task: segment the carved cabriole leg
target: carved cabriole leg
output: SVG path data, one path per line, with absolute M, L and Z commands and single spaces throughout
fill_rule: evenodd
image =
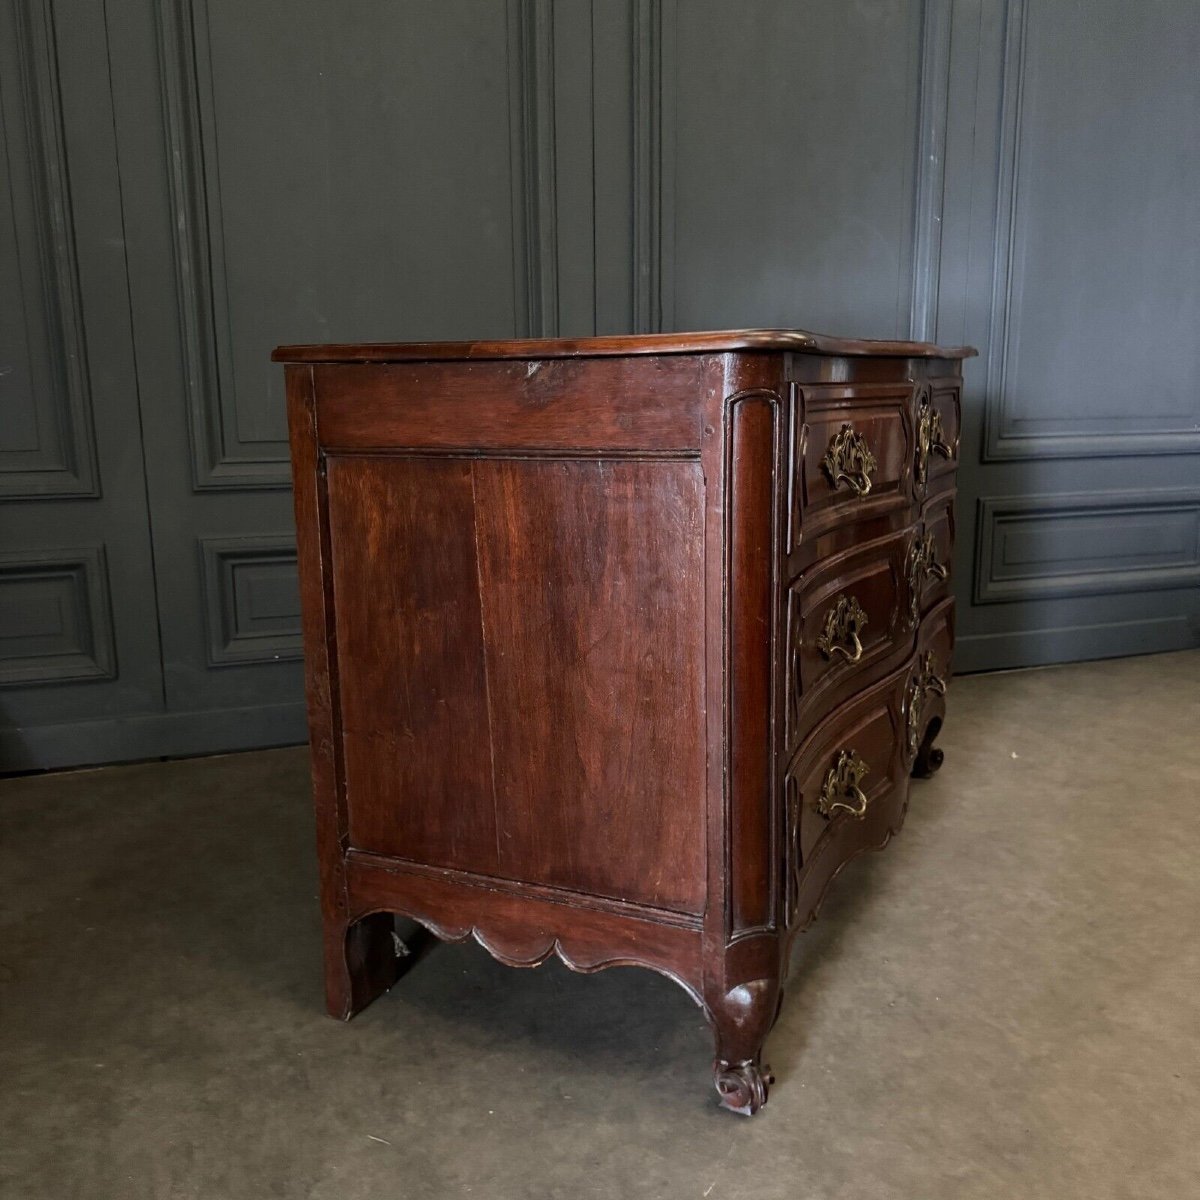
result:
M 735 986 L 709 1005 L 713 1023 L 716 1052 L 714 1063 L 714 1081 L 721 1107 L 740 1114 L 753 1115 L 767 1102 L 769 1085 L 775 1081 L 770 1069 L 762 1063 L 763 1044 L 779 1012 L 781 996 L 778 979 L 760 978 Z
M 780 943 L 776 934 L 764 932 L 746 937 L 726 948 L 705 997 L 715 1041 L 714 1081 L 721 1107 L 745 1115 L 753 1115 L 767 1102 L 769 1085 L 774 1082 L 770 1069 L 762 1062 L 763 1045 L 779 1013 L 782 1001 Z
M 925 779 L 932 777 L 942 765 L 944 758 L 943 751 L 932 744 L 940 732 L 942 725 L 942 717 L 936 717 L 928 724 L 913 763 L 911 773 L 914 778 Z

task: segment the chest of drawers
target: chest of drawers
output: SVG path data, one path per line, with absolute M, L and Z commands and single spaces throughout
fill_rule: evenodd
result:
M 715 1084 L 723 1106 L 749 1114 L 765 1103 L 770 1077 L 761 1050 L 781 1003 L 791 937 L 811 921 L 834 874 L 856 853 L 885 844 L 905 817 L 910 777 L 935 771 L 953 638 L 950 582 L 963 349 L 826 338 L 797 331 L 741 332 L 491 343 L 284 347 L 293 463 L 329 1012 L 345 1020 L 394 983 L 406 961 L 393 935 L 393 914 L 410 916 L 442 940 L 474 938 L 502 962 L 531 967 L 554 955 L 577 971 L 638 964 L 670 976 L 701 1006 L 715 1033 Z

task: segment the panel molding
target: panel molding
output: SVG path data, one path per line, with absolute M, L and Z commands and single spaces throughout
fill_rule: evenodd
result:
M 54 380 L 49 412 L 58 434 L 54 451 L 44 445 L 32 457 L 22 454 L 24 465 L 0 470 L 0 497 L 7 499 L 46 499 L 58 497 L 98 497 L 100 493 L 91 396 L 59 80 L 56 39 L 50 0 L 19 0 L 13 6 L 16 54 L 26 114 L 24 129 L 30 156 L 37 253 L 42 294 L 39 305 L 51 343 L 50 363 Z
M 909 336 L 915 340 L 936 341 L 940 284 L 946 153 L 948 130 L 953 0 L 923 0 L 921 18 L 919 84 Z
M 662 0 L 632 0 L 631 50 L 633 87 L 632 109 L 633 277 L 633 333 L 661 332 L 663 325 L 663 223 L 665 212 L 662 189 L 666 171 L 663 112 L 664 94 L 663 70 L 664 16 Z
M 216 752 L 226 753 L 300 744 L 307 740 L 305 703 L 301 702 L 213 710 L 153 713 L 51 725 L 12 726 L 0 728 L 0 771 L 38 770 L 154 758 L 178 758 Z
M 976 564 L 973 601 L 977 605 L 1200 586 L 1200 489 L 1163 489 L 1149 492 L 1122 491 L 1086 492 L 1049 496 L 990 496 L 979 499 L 977 513 Z M 1093 559 L 1089 566 L 1072 569 L 1058 555 L 1052 569 L 1003 577 L 999 571 L 1007 534 L 1005 526 L 1051 522 L 1094 521 L 1098 516 L 1105 520 L 1105 539 L 1113 565 L 1105 567 Z M 1177 553 L 1161 553 L 1157 561 L 1146 549 L 1137 518 L 1150 518 L 1161 531 L 1172 518 L 1179 520 Z M 1120 522 L 1129 522 L 1124 531 Z
M 172 220 L 178 326 L 183 364 L 183 387 L 188 411 L 193 489 L 283 489 L 291 485 L 286 438 L 244 441 L 237 431 L 237 391 L 232 366 L 232 345 L 214 120 L 212 70 L 199 67 L 208 62 L 205 0 L 171 0 L 156 6 L 158 43 Z
M 1017 220 L 1026 80 L 1029 15 L 1033 0 L 1007 0 L 1004 25 L 998 158 L 998 184 L 992 260 L 992 286 L 985 382 L 984 431 L 982 454 L 983 462 L 1020 461 L 1036 459 L 1194 453 L 1200 451 L 1200 418 L 1191 425 L 1181 424 L 1152 429 L 1131 429 L 1127 423 L 1075 433 L 1021 432 L 1011 413 L 1009 367 L 1015 348 L 1013 339 L 1014 315 L 1020 304 L 1020 233 Z
M 1194 649 L 1200 642 L 1200 621 L 1181 615 L 1028 629 L 955 637 L 954 668 L 957 675 L 995 670 L 1058 664 L 1067 662 Z
M 558 334 L 559 324 L 553 0 L 509 0 L 508 12 L 509 28 L 508 61 L 510 85 L 510 140 L 513 168 L 512 206 L 514 229 L 514 311 L 524 316 L 524 337 L 552 337 Z
M 0 686 L 32 687 L 37 685 L 116 679 L 117 673 L 105 551 L 102 545 L 71 548 L 50 548 L 0 553 L 0 597 L 23 586 L 33 589 L 23 607 L 19 600 L 0 609 Z M 22 606 L 30 619 L 59 616 L 58 629 L 31 627 L 21 634 Z
M 674 276 L 674 103 L 677 0 L 633 0 L 633 89 L 634 333 L 675 329 Z M 927 340 L 936 339 L 941 263 L 941 245 L 954 0 L 922 0 L 918 57 L 918 121 L 912 177 L 914 202 L 907 284 L 901 279 L 900 320 L 904 319 L 904 296 L 907 292 L 909 337 Z
M 224 538 L 202 537 L 198 539 L 204 584 L 208 666 L 217 667 L 300 660 L 303 655 L 300 618 L 296 543 L 291 535 L 262 535 Z M 295 586 L 295 603 L 290 622 L 270 617 L 256 617 L 254 588 L 265 571 L 278 576 L 277 586 Z M 262 627 L 255 628 L 256 620 L 262 620 Z

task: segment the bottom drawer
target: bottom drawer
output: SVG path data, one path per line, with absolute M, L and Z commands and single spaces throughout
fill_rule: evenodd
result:
M 785 777 L 786 846 L 784 918 L 788 926 L 804 926 L 814 917 L 827 885 L 843 864 L 865 849 L 880 847 L 900 828 L 906 811 L 910 774 L 931 774 L 941 755 L 930 746 L 941 725 L 953 634 L 953 600 L 943 601 L 927 616 L 917 636 L 915 653 L 904 666 L 831 713 L 799 747 Z

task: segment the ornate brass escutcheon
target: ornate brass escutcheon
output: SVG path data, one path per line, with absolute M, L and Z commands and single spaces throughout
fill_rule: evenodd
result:
M 857 496 L 866 496 L 871 490 L 871 473 L 877 469 L 876 461 L 863 435 L 849 423 L 844 423 L 839 431 L 831 440 L 821 464 L 835 491 L 844 482 Z
M 816 810 L 822 816 L 830 818 L 839 812 L 845 812 L 857 819 L 863 818 L 867 812 L 868 798 L 859 786 L 862 780 L 869 772 L 868 764 L 852 749 L 846 749 L 839 752 L 836 762 L 826 775 L 820 796 L 817 801 Z
M 922 387 L 917 402 L 917 452 L 915 464 L 915 476 L 918 487 L 924 489 L 927 483 L 929 458 L 932 453 L 949 460 L 954 458 L 954 449 L 945 439 L 941 415 L 934 405 L 929 387 Z
M 919 748 L 923 725 L 923 717 L 927 701 L 932 695 L 946 695 L 946 682 L 936 671 L 933 651 L 927 651 L 920 660 L 910 681 L 907 708 L 907 746 L 909 759 L 915 758 Z
M 942 582 L 948 578 L 948 568 L 936 560 L 936 543 L 932 533 L 925 532 L 917 535 L 910 550 L 907 563 L 907 578 L 909 597 L 909 611 L 910 621 L 915 622 L 920 614 L 921 594 L 926 578 L 930 576 Z
M 834 606 L 826 612 L 821 634 L 817 637 L 817 645 L 826 660 L 832 660 L 839 654 L 849 662 L 856 663 L 861 659 L 863 649 L 860 633 L 867 623 L 867 616 L 858 601 L 852 596 L 843 594 L 839 596 Z

